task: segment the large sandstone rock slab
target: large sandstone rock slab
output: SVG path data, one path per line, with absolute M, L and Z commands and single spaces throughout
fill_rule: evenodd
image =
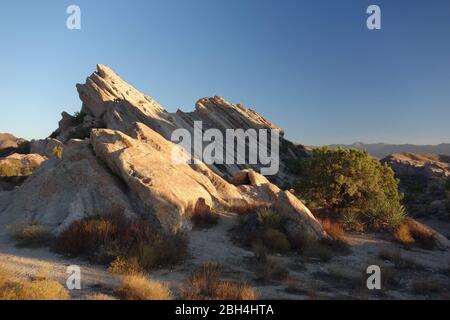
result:
M 150 214 L 154 214 L 160 222 L 163 228 L 171 231 L 183 227 L 184 219 L 195 208 L 197 203 L 200 199 L 210 206 L 223 205 L 231 201 L 243 200 L 243 196 L 236 187 L 228 183 L 201 163 L 192 166 L 186 163 L 178 163 L 171 158 L 175 145 L 153 130 L 138 122 L 134 126 L 134 138 L 130 137 L 119 131 L 104 129 L 95 129 L 91 134 L 91 141 L 97 157 L 104 161 L 113 172 L 119 176 L 138 197 Z
M 83 102 L 82 112 L 96 119 L 99 124 L 91 125 L 97 128 L 101 126 L 110 129 L 117 130 L 130 135 L 130 123 L 139 122 L 153 129 L 168 140 L 176 129 L 182 128 L 194 135 L 194 121 L 203 121 L 203 130 L 216 129 L 225 134 L 226 129 L 241 129 L 245 131 L 249 129 L 274 129 L 279 131 L 281 135 L 280 146 L 280 172 L 275 178 L 280 182 L 292 180 L 286 165 L 287 160 L 298 158 L 306 155 L 304 148 L 293 144 L 283 138 L 283 130 L 254 111 L 240 104 L 233 104 L 218 96 L 200 99 L 196 104 L 194 112 L 184 112 L 179 110 L 175 113 L 169 113 L 161 105 L 151 98 L 141 93 L 123 80 L 111 69 L 103 65 L 97 65 L 97 71 L 87 78 L 86 83 L 77 85 L 80 98 Z M 207 164 L 213 171 L 225 177 L 230 178 L 242 169 L 249 167 L 257 171 L 261 169 L 261 164 L 237 164 L 235 160 L 234 164 Z M 225 146 L 219 142 L 224 154 L 226 153 Z M 204 142 L 204 147 L 209 143 Z M 248 151 L 248 141 L 246 146 Z M 239 154 L 235 154 L 236 159 Z
M 238 173 L 232 180 L 246 197 L 249 203 L 259 203 L 266 204 L 275 210 L 279 214 L 284 217 L 289 221 L 286 227 L 289 238 L 293 240 L 307 238 L 311 240 L 320 240 L 327 237 L 320 223 L 306 206 L 294 195 L 288 191 L 284 191 L 268 181 L 265 177 L 251 170 L 247 169 Z
M 4 207 L 0 214 L 0 223 L 7 224 L 30 222 L 37 222 L 48 226 L 56 233 L 68 226 L 71 222 L 88 216 L 103 215 L 121 211 L 128 215 L 135 215 L 125 192 L 125 188 L 121 186 L 121 182 L 112 175 L 93 154 L 88 142 L 76 141 L 71 141 L 65 148 L 62 160 L 51 159 L 42 164 L 25 182 L 14 194 L 8 205 Z

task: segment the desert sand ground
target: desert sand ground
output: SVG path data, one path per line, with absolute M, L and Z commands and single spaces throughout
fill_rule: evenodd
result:
M 289 279 L 266 284 L 256 281 L 252 252 L 242 248 L 233 243 L 230 231 L 238 222 L 239 217 L 231 214 L 223 214 L 217 225 L 208 229 L 194 230 L 189 233 L 189 258 L 182 263 L 170 269 L 152 271 L 148 276 L 167 283 L 176 296 L 180 285 L 192 271 L 207 261 L 214 261 L 222 263 L 224 267 L 224 277 L 228 279 L 244 280 L 256 288 L 262 299 L 425 299 L 429 298 L 440 299 L 449 299 L 450 291 L 450 252 L 415 249 L 406 250 L 386 239 L 380 234 L 363 234 L 350 233 L 345 236 L 351 251 L 348 255 L 336 255 L 328 262 L 293 255 L 272 257 L 289 269 Z M 79 259 L 70 259 L 57 255 L 46 248 L 36 249 L 17 248 L 9 237 L 7 228 L 3 226 L 0 229 L 0 263 L 22 275 L 30 276 L 46 272 L 52 278 L 64 284 L 68 276 L 66 270 L 69 265 L 77 265 L 81 267 L 82 277 L 82 289 L 70 291 L 72 299 L 80 299 L 87 294 L 100 293 L 112 295 L 119 284 L 119 277 L 108 273 L 106 266 L 94 265 Z M 370 291 L 365 288 L 366 269 L 369 264 L 377 264 L 382 266 L 382 278 L 384 268 L 389 269 L 389 278 L 393 278 L 394 285 L 390 285 L 379 291 Z M 379 258 L 379 252 L 385 250 L 399 253 L 407 265 L 395 268 L 393 263 Z M 450 230 L 448 225 L 439 224 L 441 231 Z

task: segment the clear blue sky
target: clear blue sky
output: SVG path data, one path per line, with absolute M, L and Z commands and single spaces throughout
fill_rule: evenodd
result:
M 0 132 L 11 132 L 24 138 L 38 138 L 47 136 L 56 128 L 62 111 L 75 112 L 81 107 L 75 86 L 93 72 L 97 63 L 107 64 L 138 89 L 158 100 L 169 112 L 180 108 L 191 111 L 196 100 L 204 96 L 220 95 L 235 103 L 244 103 L 284 128 L 288 137 L 296 142 L 308 144 L 350 143 L 355 141 L 430 144 L 450 141 L 450 0 L 409 1 L 353 0 L 281 0 L 206 0 L 116 1 L 48 0 L 42 1 L 2 0 L 0 4 Z M 369 31 L 366 27 L 366 7 L 371 4 L 379 4 L 382 11 L 382 31 Z M 82 12 L 82 30 L 72 32 L 66 28 L 66 7 L 71 4 L 80 5 Z

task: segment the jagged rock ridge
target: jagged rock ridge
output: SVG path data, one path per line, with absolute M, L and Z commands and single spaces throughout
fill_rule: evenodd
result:
M 87 79 L 86 84 L 77 86 L 83 104 L 81 112 L 83 116 L 72 117 L 64 113 L 58 132 L 50 139 L 32 142 L 32 149 L 46 155 L 62 140 L 64 147 L 62 159 L 52 158 L 39 167 L 23 185 L 13 192 L 1 193 L 0 223 L 36 222 L 48 225 L 56 234 L 73 221 L 84 217 L 121 211 L 128 216 L 141 216 L 170 231 L 190 226 L 188 216 L 199 202 L 212 207 L 227 209 L 236 206 L 251 206 L 262 203 L 273 204 L 279 213 L 290 220 L 288 233 L 291 238 L 306 235 L 313 239 L 320 239 L 327 237 L 320 224 L 306 207 L 293 195 L 287 191 L 283 191 L 253 170 L 239 171 L 240 167 L 229 167 L 222 171 L 209 167 L 200 161 L 193 163 L 176 163 L 171 160 L 175 144 L 168 139 L 173 129 L 188 128 L 191 121 L 201 118 L 206 124 L 224 130 L 231 126 L 249 128 L 277 128 L 253 111 L 239 105 L 233 105 L 218 97 L 199 100 L 195 112 L 170 114 L 149 97 L 143 95 L 122 80 L 106 66 L 98 66 L 98 71 Z M 235 172 L 241 177 L 240 183 L 232 184 L 223 178 Z M 287 151 L 293 157 L 298 150 Z M 81 139 L 70 139 L 81 135 Z M 178 149 L 181 154 L 186 152 Z
M 82 104 L 82 112 L 87 115 L 83 124 L 78 131 L 85 131 L 87 127 L 103 127 L 128 133 L 130 124 L 137 122 L 143 123 L 160 134 L 166 139 L 170 139 L 172 132 L 178 128 L 183 128 L 194 134 L 194 121 L 203 121 L 203 131 L 212 128 L 219 129 L 223 134 L 228 129 L 278 129 L 283 136 L 283 130 L 254 111 L 240 104 L 233 105 L 221 97 L 203 98 L 195 104 L 195 111 L 186 113 L 180 110 L 174 113 L 169 113 L 158 103 L 148 96 L 141 93 L 124 81 L 108 67 L 98 64 L 98 70 L 86 79 L 86 83 L 76 85 Z M 286 160 L 298 158 L 306 154 L 303 146 L 297 146 L 282 138 L 280 149 L 280 173 L 273 179 L 280 184 L 289 180 L 290 176 L 286 166 Z M 242 169 L 249 167 L 259 171 L 260 165 L 241 165 L 231 164 L 217 165 L 211 164 L 210 168 L 217 173 L 225 177 L 231 177 Z M 60 124 L 58 140 L 66 141 L 73 136 L 74 128 L 67 124 L 67 113 Z

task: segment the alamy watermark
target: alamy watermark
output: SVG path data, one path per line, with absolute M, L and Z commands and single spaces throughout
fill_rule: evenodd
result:
M 366 24 L 368 29 L 371 30 L 381 30 L 381 10 L 379 6 L 377 5 L 371 5 L 367 8 L 366 13 L 371 15 L 367 18 Z
M 79 266 L 75 265 L 72 265 L 68 266 L 66 271 L 69 275 L 66 281 L 66 285 L 69 290 L 80 290 L 81 288 L 81 269 Z
M 66 21 L 66 25 L 69 30 L 80 30 L 81 28 L 81 8 L 77 5 L 71 5 L 67 7 L 66 12 L 69 15 Z
M 194 121 L 193 132 L 183 128 L 176 129 L 172 132 L 171 141 L 177 144 L 172 152 L 172 161 L 175 163 L 186 163 L 191 164 L 198 160 L 202 161 L 206 164 L 211 165 L 235 164 L 240 165 L 260 165 L 262 175 L 274 175 L 278 173 L 280 163 L 279 159 L 280 131 L 277 129 L 248 129 L 244 131 L 243 129 L 226 129 L 225 134 L 218 129 L 212 128 L 204 130 L 202 121 Z

